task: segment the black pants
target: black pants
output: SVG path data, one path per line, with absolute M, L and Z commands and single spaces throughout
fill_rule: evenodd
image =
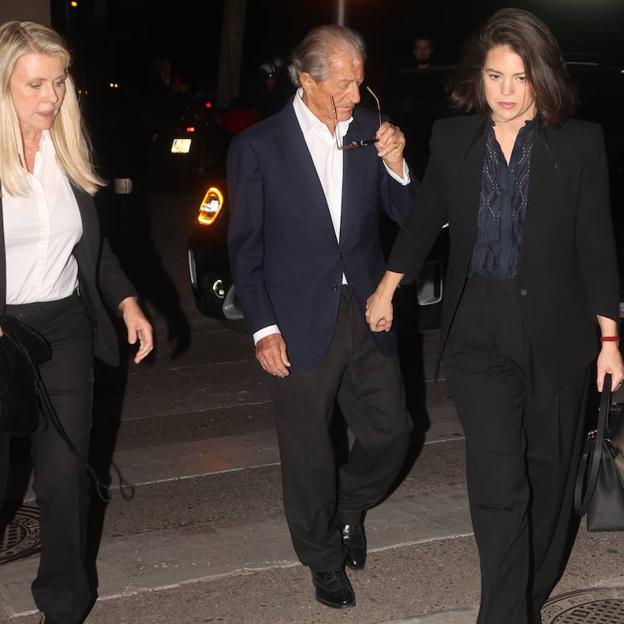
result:
M 470 278 L 461 302 L 447 343 L 446 372 L 466 438 L 467 474 L 471 514 L 481 562 L 482 592 L 478 624 L 514 624 L 541 623 L 539 611 L 560 577 L 569 556 L 571 529 L 574 525 L 572 504 L 574 484 L 583 436 L 584 412 L 588 375 L 585 369 L 558 392 L 553 392 L 535 356 L 522 318 L 516 281 Z
M 46 427 L 43 421 L 32 437 L 32 456 L 34 468 L 34 489 L 41 514 L 40 525 L 42 546 L 38 574 L 32 585 L 33 595 L 38 608 L 59 624 L 78 624 L 92 600 L 84 564 L 89 483 L 84 466 L 68 448 L 52 424 Z M 88 457 L 92 407 L 92 370 L 93 366 L 92 333 L 85 311 L 77 295 L 58 301 L 7 307 L 7 313 L 18 318 L 42 334 L 52 346 L 52 359 L 39 368 L 47 390 L 65 430 L 76 447 L 84 457 Z M 8 446 L 6 436 L 1 433 L 0 448 Z M 6 453 L 2 460 L 5 473 L 9 458 Z
M 301 562 L 316 571 L 329 571 L 341 568 L 344 562 L 339 531 L 334 524 L 360 522 L 363 512 L 378 503 L 388 492 L 399 472 L 409 444 L 409 425 L 397 355 L 385 357 L 378 351 L 360 310 L 347 287 L 343 287 L 339 311 L 334 333 L 329 349 L 322 362 L 313 369 L 302 371 L 292 371 L 288 377 L 275 380 L 273 396 L 282 467 L 285 511 L 295 550 Z M 347 462 L 340 467 L 337 485 L 335 462 L 329 429 L 336 399 L 355 440 Z

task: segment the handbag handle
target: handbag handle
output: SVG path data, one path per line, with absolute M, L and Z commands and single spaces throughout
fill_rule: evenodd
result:
M 598 422 L 596 431 L 590 433 L 583 452 L 574 494 L 574 501 L 576 513 L 581 516 L 586 514 L 594 494 L 598 478 L 603 445 L 605 439 L 608 416 L 611 407 L 612 381 L 611 375 L 607 373 L 604 378 L 600 404 Z M 591 457 L 589 469 L 587 469 L 587 464 Z

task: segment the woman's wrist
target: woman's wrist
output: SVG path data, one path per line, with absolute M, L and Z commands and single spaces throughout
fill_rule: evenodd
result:
M 386 300 L 391 301 L 395 291 L 404 275 L 388 271 L 387 271 L 378 286 L 377 291 L 378 296 Z
M 601 341 L 601 350 L 602 350 L 606 352 L 614 351 L 615 352 L 619 352 L 619 341 Z
M 123 313 L 124 309 L 130 304 L 137 304 L 138 306 L 138 300 L 136 296 L 130 296 L 125 298 L 120 302 L 118 306 L 118 310 Z

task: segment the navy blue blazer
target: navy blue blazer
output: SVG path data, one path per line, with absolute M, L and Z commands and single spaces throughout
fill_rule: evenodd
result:
M 87 192 L 72 186 L 77 202 L 82 220 L 83 234 L 73 251 L 78 267 L 78 275 L 80 296 L 88 315 L 93 330 L 94 352 L 96 357 L 110 365 L 117 365 L 119 361 L 119 352 L 116 334 L 105 308 L 104 303 L 113 309 L 124 299 L 130 296 L 136 296 L 136 291 L 121 268 L 116 257 L 105 240 L 101 235 L 99 222 L 93 198 Z M 0 312 L 3 313 L 6 305 L 6 259 L 2 212 L 2 201 L 0 197 Z
M 277 323 L 285 340 L 293 369 L 307 369 L 319 363 L 327 352 L 333 332 L 339 305 L 343 272 L 364 314 L 366 300 L 375 289 L 385 269 L 379 231 L 380 208 L 400 225 L 405 221 L 415 201 L 415 182 L 403 186 L 388 174 L 373 146 L 345 152 L 343 159 L 343 192 L 340 236 L 337 240 L 324 193 L 292 104 L 290 101 L 279 113 L 249 128 L 234 139 L 230 147 L 227 170 L 230 204 L 228 243 L 233 279 L 251 333 Z M 377 114 L 357 108 L 344 141 L 373 137 L 378 127 Z M 372 334 L 383 355 L 390 355 L 397 345 L 394 332 Z

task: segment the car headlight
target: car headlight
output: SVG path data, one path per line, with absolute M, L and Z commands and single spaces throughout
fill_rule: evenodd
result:
M 221 191 L 218 187 L 212 186 L 207 190 L 201 203 L 197 217 L 197 220 L 200 224 L 208 226 L 212 225 L 218 216 L 223 206 L 223 195 Z

